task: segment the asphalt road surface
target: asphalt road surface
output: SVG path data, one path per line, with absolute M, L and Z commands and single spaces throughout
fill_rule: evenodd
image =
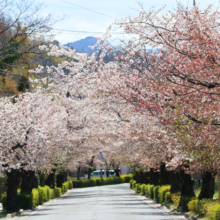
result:
M 160 208 L 159 205 L 146 198 L 146 197 L 135 194 L 134 191 L 129 188 L 129 184 L 122 184 L 118 185 L 115 185 L 75 189 L 69 190 L 66 194 L 56 199 L 46 203 L 39 208 L 39 209 L 28 216 L 23 217 L 19 217 L 16 219 L 25 220 L 155 220 L 169 220 L 184 219 L 184 217 L 180 215 L 170 213 L 164 208 Z

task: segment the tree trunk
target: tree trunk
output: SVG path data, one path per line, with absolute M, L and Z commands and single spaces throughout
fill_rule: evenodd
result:
M 117 177 L 120 177 L 119 173 L 119 169 L 117 168 L 116 167 L 115 172 Z
M 37 177 L 34 177 L 34 179 L 32 183 L 32 188 L 38 188 L 39 183 L 37 182 L 39 181 Z
M 91 177 L 92 168 L 91 168 L 93 165 L 93 161 L 95 156 L 92 156 L 92 158 L 90 164 L 89 163 L 90 166 L 88 170 L 88 179 L 92 178 Z
M 145 174 L 146 178 L 145 184 L 150 184 L 150 172 L 146 172 Z
M 165 185 L 170 184 L 169 171 L 166 170 L 166 168 L 165 163 L 161 163 L 160 168 L 160 185 Z
M 17 212 L 18 210 L 17 192 L 18 187 L 21 181 L 22 173 L 21 171 L 12 169 L 11 172 L 6 172 L 7 176 L 7 203 L 6 208 L 8 212 Z
M 32 170 L 26 171 L 24 169 L 22 176 L 21 191 L 21 193 L 24 193 L 31 194 L 33 186 L 33 182 L 35 177 L 35 171 L 30 171 Z
M 180 206 L 182 210 L 187 211 L 188 211 L 188 207 L 187 205 L 189 201 L 190 201 L 192 197 L 195 197 L 194 190 L 193 191 L 194 182 L 191 178 L 191 175 L 184 172 L 184 170 L 180 170 L 181 190 L 181 197 L 179 205 L 179 208 Z
M 214 192 L 215 176 L 214 174 L 213 176 L 213 174 L 209 172 L 205 172 L 202 177 L 202 184 L 201 191 L 199 195 L 199 200 L 206 199 L 213 199 Z
M 80 180 L 80 165 L 77 170 L 77 180 Z
M 154 185 L 155 186 L 159 185 L 160 176 L 159 172 L 154 172 L 154 171 L 151 167 L 150 169 L 150 184 Z
M 38 174 L 40 175 L 40 179 L 39 177 L 40 181 L 40 186 L 43 186 L 41 187 L 45 186 L 45 174 L 43 173 Z
M 170 193 L 176 193 L 181 191 L 181 187 L 180 176 L 179 172 L 170 171 L 169 173 L 170 179 L 171 188 L 170 189 Z
M 91 175 L 92 169 L 90 168 L 88 168 L 88 179 L 91 179 Z
M 137 183 L 142 183 L 146 184 L 149 183 L 149 173 L 147 173 L 140 171 L 142 172 L 135 172 L 134 175 L 134 179 L 135 179 Z
M 109 169 L 106 169 L 106 176 L 109 177 L 110 176 Z
M 57 175 L 57 180 L 56 184 L 57 182 L 57 187 L 63 188 L 62 187 L 62 185 L 65 181 L 66 182 L 67 177 L 66 179 L 66 173 L 61 173 Z
M 51 172 L 45 182 L 45 185 L 47 185 L 51 188 L 55 188 L 55 171 L 57 170 L 53 169 L 52 172 L 52 174 Z

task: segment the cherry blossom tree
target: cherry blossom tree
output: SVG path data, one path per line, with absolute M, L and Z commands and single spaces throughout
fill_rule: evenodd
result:
M 171 132 L 171 145 L 180 146 L 183 160 L 182 168 L 184 169 L 190 165 L 191 172 L 199 172 L 205 176 L 211 172 L 214 176 L 219 169 L 219 110 L 219 56 L 219 12 L 210 5 L 203 13 L 196 6 L 191 9 L 178 4 L 176 10 L 167 14 L 161 15 L 162 8 L 157 11 L 152 10 L 148 12 L 140 11 L 139 16 L 134 18 L 128 17 L 117 22 L 107 30 L 106 37 L 110 37 L 110 31 L 115 28 L 123 28 L 125 32 L 132 36 L 129 40 L 121 40 L 124 45 L 124 53 L 121 55 L 111 47 L 104 45 L 100 48 L 107 53 L 113 53 L 119 62 L 111 62 L 107 64 L 100 62 L 96 63 L 93 70 L 97 72 L 97 82 L 100 93 L 107 98 L 111 102 L 116 99 L 125 100 L 135 106 L 137 111 L 142 112 L 150 112 L 153 116 L 158 118 L 159 122 L 167 131 Z M 150 47 L 156 48 L 152 54 L 145 48 Z M 208 189 L 213 182 L 208 182 L 203 181 Z M 169 165 L 178 161 L 178 156 L 176 159 L 172 158 Z M 204 195 L 199 198 L 212 197 L 212 195 Z M 184 167 L 184 163 L 189 164 Z
M 5 171 L 8 177 L 7 206 L 7 210 L 12 211 L 16 211 L 17 207 L 17 188 L 20 182 L 21 172 L 36 171 L 39 169 L 50 170 L 53 151 L 57 151 L 57 145 L 60 148 L 65 146 L 64 142 L 65 136 L 68 136 L 67 123 L 67 114 L 59 96 L 53 92 L 43 91 L 38 91 L 34 93 L 26 93 L 17 97 L 1 98 L 0 102 L 1 108 L 0 112 L 1 118 L 0 120 L 1 128 L 0 134 L 1 138 L 1 143 L 0 147 L 1 151 L 1 164 L 2 162 L 1 170 Z M 30 188 L 31 182 L 29 178 L 29 184 L 26 185 L 26 191 Z

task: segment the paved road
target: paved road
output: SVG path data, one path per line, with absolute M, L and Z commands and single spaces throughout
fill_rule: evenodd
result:
M 76 189 L 69 190 L 66 194 L 59 198 L 44 204 L 40 209 L 30 215 L 31 216 L 20 217 L 17 219 L 24 220 L 91 220 L 160 220 L 171 220 L 184 219 L 183 216 L 179 216 L 174 214 L 169 214 L 165 208 L 160 208 L 150 200 L 145 198 L 144 196 L 136 195 L 133 190 L 129 189 L 129 184 L 122 184 L 118 185 L 114 185 L 97 187 L 88 188 Z

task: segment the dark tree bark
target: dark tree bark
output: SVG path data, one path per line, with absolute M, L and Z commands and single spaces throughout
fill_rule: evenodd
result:
M 45 186 L 45 174 L 43 172 L 39 174 L 40 178 L 39 176 L 40 182 L 40 186 L 43 186 L 41 187 Z
M 30 171 L 32 170 L 26 171 L 24 169 L 22 176 L 21 191 L 21 193 L 24 193 L 31 194 L 33 187 L 34 189 L 33 184 L 35 176 L 35 171 Z
M 182 210 L 184 210 L 188 211 L 188 208 L 187 203 L 192 199 L 190 198 L 195 197 L 194 190 L 193 191 L 194 181 L 192 179 L 190 174 L 186 174 L 184 170 L 180 170 L 180 174 L 181 188 L 181 197 L 179 205 L 179 208 L 180 206 Z
M 180 176 L 179 172 L 170 171 L 169 173 L 170 179 L 171 188 L 170 189 L 170 193 L 176 193 L 181 191 L 181 187 Z
M 150 172 L 146 172 L 145 175 L 146 177 L 145 184 L 150 184 Z
M 109 169 L 106 169 L 106 176 L 109 177 L 110 176 Z
M 169 171 L 166 170 L 165 163 L 161 163 L 160 168 L 160 185 L 165 185 L 170 184 Z
M 202 184 L 201 191 L 199 195 L 199 200 L 206 199 L 213 199 L 214 191 L 215 175 L 215 173 L 213 176 L 213 174 L 209 172 L 205 172 L 202 177 Z
M 37 177 L 35 176 L 33 181 L 32 184 L 32 188 L 38 188 L 39 183 L 37 182 L 39 181 Z
M 135 172 L 133 177 L 134 179 L 134 181 L 135 179 L 137 183 L 142 183 L 146 184 L 149 183 L 149 176 L 150 178 L 149 173 L 147 173 L 140 171 L 142 172 Z
M 64 172 L 57 175 L 57 181 L 56 184 L 57 182 L 57 187 L 61 187 L 62 189 L 62 184 L 67 181 L 67 173 Z
M 115 171 L 117 177 L 120 177 L 119 171 L 120 172 L 119 168 L 116 168 Z
M 7 176 L 7 204 L 6 208 L 8 212 L 17 212 L 18 210 L 17 192 L 18 187 L 21 181 L 22 173 L 20 170 L 16 170 L 12 169 L 11 172 L 6 172 Z
M 92 158 L 89 164 L 90 168 L 89 166 L 88 173 L 88 179 L 92 178 L 91 177 L 92 168 L 90 167 L 93 167 L 93 163 L 94 159 L 95 156 L 92 156 Z
M 155 185 L 155 186 L 159 185 L 160 175 L 160 173 L 158 172 L 154 172 L 154 171 L 151 167 L 150 170 L 150 184 Z
M 80 165 L 77 169 L 77 180 L 80 180 Z
M 47 185 L 51 188 L 55 188 L 55 171 L 57 170 L 53 169 L 52 172 L 52 174 L 51 172 L 45 182 L 45 185 Z

